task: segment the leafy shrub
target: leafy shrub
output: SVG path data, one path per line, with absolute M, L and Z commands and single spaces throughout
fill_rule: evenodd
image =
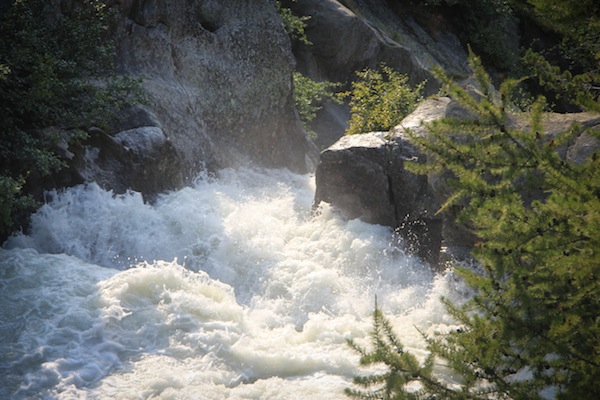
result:
M 402 119 L 416 108 L 417 104 L 421 101 L 424 82 L 412 88 L 408 84 L 408 77 L 388 66 L 382 64 L 379 70 L 366 69 L 357 73 L 358 80 L 352 83 L 352 91 L 340 93 L 340 97 L 349 97 L 351 117 L 346 134 L 355 134 L 373 131 L 386 131 L 399 123 Z
M 298 72 L 294 72 L 293 76 L 294 84 L 294 91 L 295 105 L 306 132 L 312 137 L 316 137 L 316 133 L 310 126 L 311 121 L 316 117 L 316 113 L 322 108 L 322 105 L 325 100 L 340 103 L 339 98 L 335 96 L 334 92 L 340 85 L 329 81 L 317 82 L 305 76 Z
M 542 125 L 545 98 L 539 97 L 526 115 L 529 121 L 528 130 L 518 130 L 510 122 L 510 94 L 517 81 L 505 81 L 497 97 L 478 58 L 471 56 L 471 64 L 485 97 L 477 101 L 440 71 L 436 72 L 450 94 L 472 113 L 474 119 L 467 120 L 447 118 L 431 123 L 428 138 L 413 137 L 434 162 L 426 165 L 411 165 L 414 172 L 433 173 L 448 169 L 455 176 L 454 192 L 443 206 L 442 211 L 459 202 L 466 205 L 459 214 L 460 222 L 472 226 L 479 239 L 472 253 L 481 265 L 481 271 L 457 267 L 456 271 L 476 293 L 463 307 L 446 302 L 447 310 L 462 326 L 461 330 L 426 338 L 429 354 L 423 363 L 404 352 L 400 341 L 377 308 L 374 315 L 373 350 L 367 350 L 349 342 L 360 352 L 362 364 L 383 363 L 389 368 L 385 375 L 358 378 L 355 383 L 369 390 L 348 389 L 347 393 L 353 397 L 391 399 L 539 399 L 551 395 L 557 399 L 600 398 L 600 317 L 600 179 L 600 159 L 596 154 L 579 166 L 568 162 L 558 154 L 558 150 L 583 132 L 584 128 L 575 124 L 570 129 L 551 138 L 545 137 Z M 463 378 L 460 387 L 450 387 L 436 375 L 434 366 L 440 363 Z M 600 132 L 588 129 L 586 133 L 600 139 Z
M 43 129 L 51 126 L 74 131 L 73 140 L 85 138 L 84 128 L 94 125 L 102 126 L 112 114 L 126 104 L 138 97 L 139 84 L 128 78 L 111 78 L 113 49 L 105 34 L 108 28 L 103 2 L 95 1 L 77 2 L 70 13 L 64 15 L 58 12 L 53 3 L 40 0 L 23 0 L 13 2 L 0 17 L 0 176 L 3 189 L 0 199 L 0 235 L 8 234 L 14 227 L 14 214 L 32 205 L 31 199 L 22 191 L 31 175 L 44 176 L 63 167 L 64 163 L 54 150 L 59 137 L 51 130 Z
M 306 25 L 306 21 L 310 20 L 310 16 L 299 16 L 294 14 L 291 9 L 286 7 L 282 6 L 280 1 L 276 0 L 276 6 L 285 29 L 289 36 L 293 39 L 299 40 L 302 43 L 309 45 L 313 44 L 308 40 L 305 31 Z M 291 0 L 292 2 L 296 2 L 298 0 Z

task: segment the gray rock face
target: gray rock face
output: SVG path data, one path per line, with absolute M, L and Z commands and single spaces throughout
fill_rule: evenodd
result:
M 434 215 L 440 206 L 448 197 L 450 193 L 447 182 L 450 175 L 446 173 L 430 176 L 416 175 L 403 168 L 406 160 L 426 162 L 426 158 L 417 150 L 405 133 L 407 129 L 420 136 L 427 135 L 426 123 L 445 117 L 469 118 L 469 113 L 447 97 L 427 99 L 389 133 L 375 132 L 359 135 L 345 136 L 322 152 L 316 175 L 315 206 L 323 201 L 333 205 L 349 218 L 359 218 L 367 222 L 393 227 L 405 239 L 409 249 L 434 265 L 439 262 L 442 245 L 451 256 L 460 257 L 466 255 L 475 242 L 476 236 L 465 227 L 455 223 L 453 210 L 443 215 Z M 600 116 L 591 113 L 568 114 L 547 113 L 542 122 L 548 140 L 577 123 L 584 129 L 600 129 Z M 587 133 L 582 133 L 558 152 L 573 164 L 580 164 L 600 150 L 600 140 Z M 528 130 L 528 122 L 516 114 L 511 119 L 516 129 Z
M 130 189 L 141 191 L 145 198 L 152 199 L 160 192 L 178 188 L 191 181 L 200 171 L 248 165 L 279 168 L 286 167 L 296 172 L 313 172 L 319 157 L 317 147 L 305 134 L 294 106 L 292 87 L 292 73 L 295 61 L 291 52 L 291 44 L 272 0 L 201 0 L 195 1 L 123 0 L 108 3 L 114 12 L 111 33 L 117 48 L 117 63 L 121 71 L 141 79 L 147 103 L 127 109 L 113 121 L 106 121 L 106 130 L 91 128 L 89 141 L 59 149 L 69 161 L 69 169 L 47 179 L 43 187 L 65 186 L 94 181 L 105 188 L 120 192 Z M 77 1 L 61 0 L 60 5 L 65 11 L 76 7 Z
M 304 0 L 300 2 L 289 1 L 281 1 L 299 15 L 311 16 L 307 23 L 306 34 L 312 45 L 295 43 L 293 48 L 297 61 L 299 71 L 317 81 L 325 80 L 344 83 L 349 89 L 349 83 L 356 79 L 355 72 L 368 67 L 375 68 L 384 63 L 408 76 L 411 84 L 417 84 L 427 79 L 426 94 L 433 94 L 439 87 L 430 71 L 432 66 L 439 65 L 451 74 L 468 75 L 469 71 L 466 54 L 458 39 L 453 35 L 440 30 L 433 36 L 411 18 L 408 12 L 404 15 L 394 12 L 384 0 L 353 1 L 349 2 L 341 0 Z M 343 135 L 349 115 L 348 108 L 326 104 L 312 124 L 313 129 L 319 134 L 319 145 L 329 146 Z M 361 13 L 355 13 L 343 4 L 349 3 Z
M 433 215 L 439 206 L 426 176 L 414 174 L 404 169 L 405 160 L 423 159 L 414 146 L 401 135 L 389 138 L 382 132 L 372 132 L 360 135 L 344 136 L 332 146 L 322 152 L 321 159 L 316 171 L 316 182 L 315 207 L 322 201 L 337 206 L 347 218 L 359 218 L 363 221 L 392 227 L 405 239 L 408 249 L 429 262 L 437 263 L 442 241 L 441 232 L 442 227 L 441 218 Z
M 95 182 L 106 189 L 120 193 L 130 190 L 141 192 L 145 200 L 153 201 L 160 193 L 183 186 L 183 178 L 179 156 L 164 134 L 161 128 L 153 126 L 144 126 L 123 131 L 111 136 L 99 130 L 91 133 L 92 139 L 81 145 L 71 147 L 72 155 L 69 169 L 60 173 L 67 173 L 77 177 L 79 182 Z
M 299 69 L 315 79 L 326 79 L 332 81 L 346 82 L 353 77 L 354 72 L 369 67 L 376 67 L 382 62 L 408 75 L 412 83 L 419 83 L 428 79 L 430 90 L 436 90 L 437 86 L 429 70 L 434 65 L 441 65 L 449 71 L 466 74 L 469 70 L 466 61 L 466 55 L 458 40 L 454 36 L 439 34 L 435 39 L 408 16 L 402 18 L 396 15 L 383 1 L 376 0 L 352 2 L 365 14 L 361 17 L 336 0 L 304 0 L 298 3 L 284 2 L 300 15 L 311 16 L 307 23 L 306 33 L 312 45 L 297 44 L 294 49 Z
M 143 85 L 149 96 L 151 109 L 159 117 L 162 129 L 179 155 L 186 177 L 191 178 L 203 167 L 215 168 L 253 163 L 262 166 L 288 168 L 304 173 L 313 167 L 318 153 L 298 123 L 293 104 L 291 76 L 294 62 L 288 37 L 284 30 L 273 2 L 268 0 L 245 1 L 241 0 L 220 1 L 168 2 L 157 0 L 131 0 L 119 2 L 114 34 L 118 44 L 118 57 L 123 69 L 134 72 L 143 78 Z

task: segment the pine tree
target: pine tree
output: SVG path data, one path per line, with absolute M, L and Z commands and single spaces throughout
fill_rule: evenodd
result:
M 446 118 L 431 123 L 427 137 L 413 137 L 432 161 L 425 165 L 412 165 L 413 170 L 422 173 L 449 171 L 456 178 L 452 181 L 453 193 L 439 212 L 460 204 L 459 221 L 472 228 L 479 239 L 473 251 L 474 258 L 481 264 L 481 272 L 472 269 L 456 267 L 456 271 L 476 293 L 465 305 L 458 306 L 446 301 L 447 309 L 463 327 L 458 331 L 427 338 L 429 356 L 422 365 L 406 367 L 409 357 L 403 353 L 401 344 L 376 309 L 373 354 L 358 348 L 364 361 L 383 362 L 391 369 L 383 385 L 394 387 L 385 391 L 394 395 L 374 398 L 515 399 L 542 399 L 542 391 L 553 394 L 556 399 L 600 399 L 600 160 L 596 154 L 578 166 L 560 157 L 559 150 L 583 133 L 600 138 L 600 132 L 574 125 L 568 130 L 552 137 L 545 134 L 542 125 L 546 103 L 542 96 L 536 100 L 528 113 L 515 113 L 510 103 L 511 93 L 519 81 L 505 81 L 497 94 L 478 58 L 471 54 L 471 64 L 483 96 L 478 100 L 440 71 L 436 71 L 448 94 L 473 114 L 471 119 Z M 449 388 L 436 377 L 432 365 L 442 362 L 464 379 L 460 390 Z M 418 380 L 423 389 L 412 394 L 405 384 Z M 527 117 L 527 129 L 515 128 L 514 120 Z M 352 392 L 356 397 L 369 398 L 370 392 Z M 379 382 L 366 379 L 361 382 L 373 385 Z M 401 379 L 397 379 L 392 371 L 400 371 Z

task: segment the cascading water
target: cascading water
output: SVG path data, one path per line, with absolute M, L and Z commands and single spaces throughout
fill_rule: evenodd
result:
M 33 216 L 31 234 L 8 239 L 0 253 L 0 398 L 104 399 L 341 399 L 353 376 L 360 373 L 357 354 L 346 345 L 346 338 L 368 341 L 375 295 L 387 317 L 392 321 L 405 345 L 417 354 L 423 354 L 424 343 L 418 330 L 430 333 L 453 326 L 439 298 L 461 299 L 461 294 L 449 274 L 434 274 L 429 267 L 407 255 L 389 228 L 341 218 L 326 204 L 313 213 L 314 177 L 296 174 L 281 170 L 225 170 L 215 179 L 199 178 L 193 186 L 163 196 L 153 205 L 144 204 L 139 193 L 114 196 L 95 185 L 80 186 L 57 194 Z

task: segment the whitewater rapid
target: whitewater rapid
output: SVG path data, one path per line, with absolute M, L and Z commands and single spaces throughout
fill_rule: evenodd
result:
M 191 187 L 163 195 L 153 205 L 145 204 L 138 193 L 115 195 L 91 183 L 48 195 L 50 200 L 31 218 L 31 233 L 10 238 L 0 251 L 0 399 L 344 399 L 343 390 L 361 370 L 357 355 L 345 342 L 350 337 L 367 344 L 375 296 L 408 349 L 424 355 L 424 342 L 419 330 L 429 334 L 454 327 L 439 297 L 460 301 L 464 294 L 449 272 L 436 272 L 407 254 L 402 243 L 389 228 L 345 219 L 325 203 L 313 211 L 314 177 L 281 170 L 224 170 L 216 177 L 199 177 Z

